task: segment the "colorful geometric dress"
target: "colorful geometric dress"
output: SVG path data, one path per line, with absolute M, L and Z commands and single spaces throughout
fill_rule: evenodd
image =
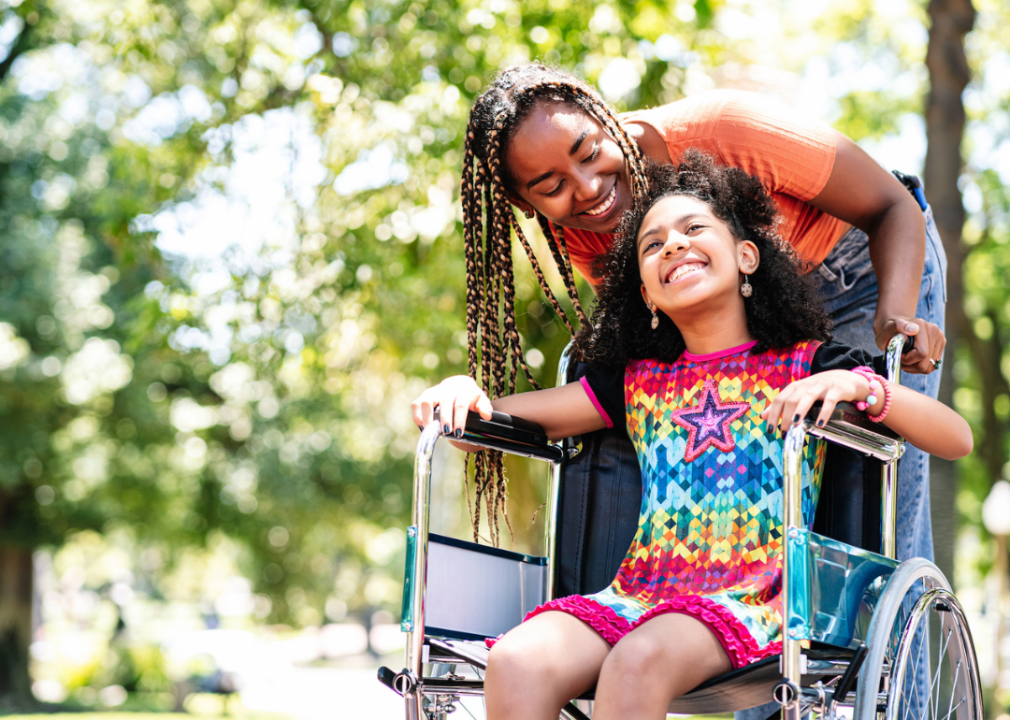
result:
M 820 342 L 810 342 L 754 354 L 754 342 L 705 356 L 685 352 L 676 362 L 634 361 L 624 370 L 622 391 L 619 375 L 593 370 L 580 381 L 609 427 L 612 419 L 624 417 L 642 469 L 643 494 L 638 531 L 613 584 L 597 594 L 554 599 L 531 612 L 528 618 L 549 610 L 566 611 L 587 623 L 611 644 L 651 617 L 670 612 L 689 614 L 705 623 L 721 642 L 735 668 L 781 651 L 781 592 L 783 437 L 759 416 L 788 383 L 810 376 Z M 810 441 L 803 456 L 803 518 L 812 524 L 819 486 L 824 443 Z M 853 367 L 867 360 L 860 354 L 841 363 Z

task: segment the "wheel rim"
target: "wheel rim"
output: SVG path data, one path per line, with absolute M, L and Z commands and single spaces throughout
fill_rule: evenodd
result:
M 931 587 L 928 582 L 925 591 L 913 605 L 909 599 L 908 610 L 897 615 L 887 656 L 890 673 L 887 695 L 886 720 L 974 720 L 982 716 L 981 700 L 978 673 L 970 632 L 963 612 L 955 597 L 945 588 Z
M 950 597 L 950 607 L 955 608 L 958 644 L 953 647 L 963 650 L 964 656 L 970 658 L 969 681 L 973 690 L 968 703 L 958 708 L 953 714 L 960 720 L 963 715 L 978 720 L 982 718 L 980 685 L 970 632 L 960 607 L 950 594 L 951 588 L 943 574 L 934 564 L 923 558 L 915 558 L 902 562 L 887 581 L 884 591 L 875 606 L 866 636 L 869 652 L 858 677 L 853 718 L 857 720 L 878 720 L 885 717 L 890 693 L 892 672 L 901 669 L 896 661 L 901 640 L 920 594 L 942 588 Z M 891 716 L 900 718 L 897 709 L 892 709 Z M 915 671 L 908 671 L 906 662 L 905 674 L 911 677 Z M 896 693 L 895 697 L 900 705 L 900 695 Z M 940 718 L 947 713 L 945 708 Z

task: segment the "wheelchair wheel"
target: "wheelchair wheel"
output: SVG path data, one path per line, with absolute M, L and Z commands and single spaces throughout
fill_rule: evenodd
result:
M 854 711 L 854 720 L 919 720 L 980 720 L 983 716 L 980 679 L 970 631 L 964 614 L 941 571 L 928 561 L 918 558 L 901 564 L 890 579 L 873 614 L 868 634 L 869 654 L 860 674 Z

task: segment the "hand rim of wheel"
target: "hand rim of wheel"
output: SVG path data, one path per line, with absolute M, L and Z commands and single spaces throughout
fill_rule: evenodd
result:
M 948 614 L 954 626 L 949 632 L 953 635 L 956 629 L 956 636 L 947 638 L 946 644 L 941 636 L 940 641 L 948 650 L 945 656 L 958 658 L 958 662 L 965 665 L 955 673 L 954 680 L 961 679 L 960 686 L 964 689 L 967 715 L 959 713 L 953 717 L 977 718 L 982 716 L 982 705 L 977 664 L 970 629 L 962 608 L 953 593 L 944 588 L 935 588 L 923 593 L 910 611 L 891 669 L 892 678 L 886 715 L 887 720 L 897 720 L 897 710 L 894 698 L 899 688 L 903 685 L 914 642 L 914 634 L 931 609 Z M 936 669 L 936 674 L 930 673 L 930 695 L 941 670 Z M 952 716 L 953 697 L 947 709 L 946 720 Z M 941 707 L 933 714 L 935 718 L 944 711 Z M 932 648 L 927 648 L 926 652 L 930 653 Z M 943 607 L 938 606 L 942 601 Z
M 877 604 L 867 633 L 869 652 L 860 674 L 853 716 L 853 720 L 876 720 L 879 682 L 885 668 L 891 635 L 898 613 L 902 611 L 905 595 L 918 580 L 930 585 L 929 590 L 941 589 L 951 593 L 951 587 L 942 572 L 931 562 L 923 558 L 914 558 L 900 564 L 890 578 Z M 974 652 L 968 627 L 964 624 L 963 629 L 968 638 L 969 655 L 974 661 Z M 976 695 L 976 717 L 981 718 L 981 699 L 980 692 Z M 974 663 L 973 674 L 977 682 L 977 663 Z

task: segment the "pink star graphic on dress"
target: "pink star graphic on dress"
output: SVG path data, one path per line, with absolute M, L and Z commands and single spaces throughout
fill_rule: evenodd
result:
M 746 401 L 722 402 L 715 382 L 710 379 L 705 384 L 697 405 L 676 410 L 672 414 L 675 423 L 689 431 L 687 446 L 685 452 L 685 461 L 690 462 L 696 459 L 708 448 L 713 446 L 724 452 L 728 452 L 736 446 L 730 427 L 731 423 L 745 414 L 751 405 Z

